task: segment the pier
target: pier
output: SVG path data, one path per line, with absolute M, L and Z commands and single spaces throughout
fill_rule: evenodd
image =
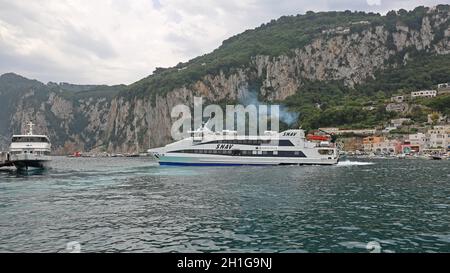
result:
M 0 168 L 7 167 L 12 167 L 13 165 L 11 161 L 9 159 L 9 153 L 5 152 L 0 152 Z

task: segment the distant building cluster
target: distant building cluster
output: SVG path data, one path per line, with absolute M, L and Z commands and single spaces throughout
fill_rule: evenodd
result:
M 444 125 L 442 126 L 435 126 L 427 131 L 426 133 L 419 133 L 406 135 L 401 138 L 395 139 L 390 139 L 385 136 L 368 136 L 363 139 L 363 149 L 365 153 L 384 154 L 410 154 L 415 153 L 422 154 L 443 153 L 450 152 L 450 125 Z
M 424 90 L 414 91 L 407 95 L 395 95 L 390 98 L 390 103 L 386 105 L 386 111 L 395 112 L 406 112 L 408 109 L 408 104 L 406 103 L 409 99 L 424 98 L 431 98 L 435 97 L 439 95 L 450 93 L 450 83 L 439 83 L 437 90 Z
M 385 155 L 406 154 L 429 155 L 450 153 L 450 131 L 449 118 L 438 112 L 428 113 L 427 120 L 428 125 L 419 127 L 409 118 L 401 118 L 391 119 L 385 127 L 369 129 L 342 129 L 333 127 L 319 128 L 320 131 L 333 135 L 346 135 L 343 141 L 345 151 L 349 152 Z M 392 96 L 389 103 L 386 104 L 386 110 L 402 113 L 406 113 L 411 110 L 410 101 L 417 98 L 432 98 L 444 94 L 450 93 L 450 83 L 442 83 L 437 86 L 437 90 L 422 90 L 410 92 L 410 94 Z M 362 108 L 370 111 L 377 109 L 372 105 L 367 105 Z

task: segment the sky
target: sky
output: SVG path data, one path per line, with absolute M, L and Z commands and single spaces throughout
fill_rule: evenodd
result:
M 67 82 L 81 84 L 129 84 L 149 75 L 158 67 L 170 67 L 193 58 L 210 52 L 221 45 L 222 41 L 232 36 L 285 15 L 304 14 L 307 10 L 318 11 L 343 10 L 373 11 L 384 14 L 390 10 L 403 8 L 409 10 L 421 5 L 432 6 L 439 4 L 449 4 L 450 0 L 416 0 L 256 0 L 67 0 L 0 0 L 0 74 L 11 72 L 44 82 Z

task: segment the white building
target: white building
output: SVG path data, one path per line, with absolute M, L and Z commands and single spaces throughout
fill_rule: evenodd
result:
M 422 91 L 417 91 L 411 92 L 411 96 L 412 98 L 423 97 L 429 98 L 434 97 L 437 95 L 437 91 L 435 90 L 420 90 Z
M 404 103 L 389 103 L 386 107 L 386 111 L 389 111 L 402 112 L 406 111 L 408 107 L 408 104 Z
M 433 129 L 429 129 L 426 134 L 422 133 L 411 134 L 407 137 L 412 147 L 418 147 L 419 151 L 430 150 L 434 150 L 439 149 L 444 152 L 447 151 L 450 144 L 450 125 L 444 126 L 434 126 Z
M 411 122 L 411 119 L 409 118 L 400 118 L 396 119 L 393 119 L 391 120 L 391 124 L 392 126 L 397 128 L 401 126 L 405 123 L 407 122 Z
M 447 125 L 443 126 L 434 126 L 433 129 L 428 130 L 427 135 L 427 147 L 430 148 L 441 148 L 446 150 L 447 148 L 450 144 L 450 125 Z
M 386 139 L 385 140 L 377 143 L 374 143 L 371 148 L 371 152 L 375 153 L 376 154 L 394 154 L 398 143 L 396 140 L 392 140 Z
M 438 95 L 441 95 L 450 93 L 450 83 L 440 83 L 442 84 L 438 84 Z
M 403 95 L 398 95 L 400 96 L 395 96 L 391 97 L 391 102 L 400 103 L 404 102 L 405 99 Z
M 429 140 L 427 137 L 427 135 L 423 133 L 417 133 L 415 134 L 410 134 L 408 137 L 411 146 L 419 146 L 421 150 L 422 149 L 427 148 L 427 143 Z

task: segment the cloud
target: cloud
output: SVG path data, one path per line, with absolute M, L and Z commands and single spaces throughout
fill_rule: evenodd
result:
M 20 0 L 14 1 L 0 0 L 0 73 L 14 72 L 43 81 L 58 81 L 105 84 L 131 83 L 152 73 L 155 67 L 168 67 L 212 51 L 220 45 L 222 41 L 247 29 L 256 27 L 280 16 L 304 13 L 309 10 L 318 11 L 341 10 L 361 10 L 385 13 L 390 10 L 402 8 L 409 9 L 419 5 L 433 6 L 439 1 L 427 0 L 423 1 L 397 0 L 392 1 L 378 0 L 318 0 L 314 1 L 266 0 L 136 0 L 130 1 L 98 0 L 94 1 L 82 0 L 48 0 L 32 1 Z

